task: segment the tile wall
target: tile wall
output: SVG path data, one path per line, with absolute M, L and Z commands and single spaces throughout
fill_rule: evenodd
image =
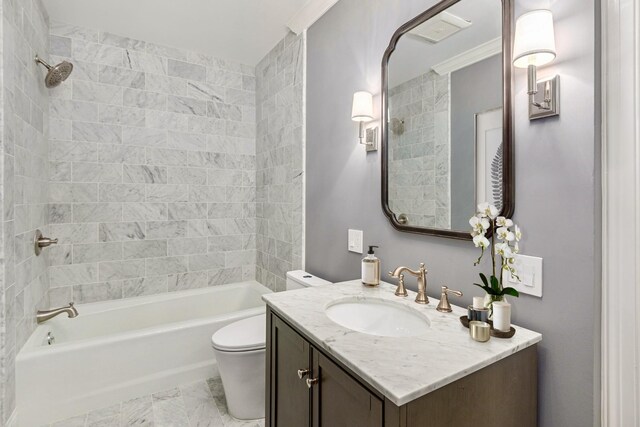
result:
M 254 67 L 209 56 L 127 38 L 91 29 L 52 22 L 50 40 L 51 61 L 71 60 L 75 66 L 71 79 L 52 93 L 51 105 L 50 160 L 51 180 L 49 191 L 51 234 L 61 240 L 51 252 L 50 280 L 52 305 L 73 300 L 79 303 L 124 298 L 229 283 L 256 277 L 256 100 Z
M 1 382 L 0 425 L 4 425 L 15 409 L 15 357 L 35 328 L 35 311 L 48 305 L 48 254 L 44 253 L 36 258 L 33 247 L 33 237 L 37 228 L 48 234 L 47 219 L 48 159 L 48 95 L 43 82 L 45 71 L 32 60 L 36 53 L 47 60 L 48 32 L 48 16 L 39 0 L 3 0 L 1 12 L 2 20 L 2 54 L 1 65 L 2 79 L 0 95 L 2 99 L 1 153 L 2 183 L 0 194 L 2 201 L 2 252 L 1 275 L 2 309 L 0 313 L 0 348 Z
M 257 145 L 256 150 L 257 170 L 257 276 L 259 281 L 274 290 L 285 289 L 286 271 L 303 268 L 303 235 L 304 177 L 303 173 L 304 145 L 304 56 L 305 43 L 303 37 L 290 33 L 256 66 L 257 93 Z
M 390 117 L 404 120 L 404 133 L 398 134 L 390 131 L 389 198 L 390 207 L 393 212 L 406 214 L 410 225 L 450 229 L 451 223 L 450 181 L 449 175 L 450 165 L 450 155 L 449 108 L 450 102 L 449 75 L 439 76 L 432 70 L 389 90 L 389 101 Z

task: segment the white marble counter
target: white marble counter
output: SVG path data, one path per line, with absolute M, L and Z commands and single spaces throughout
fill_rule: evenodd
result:
M 409 297 L 401 298 L 394 295 L 395 286 L 385 283 L 376 288 L 366 288 L 357 280 L 348 282 L 264 295 L 263 298 L 272 310 L 312 339 L 314 345 L 320 348 L 351 369 L 396 405 L 400 406 L 532 345 L 542 340 L 541 334 L 515 326 L 516 334 L 510 339 L 491 338 L 487 343 L 480 343 L 471 339 L 467 329 L 460 324 L 459 317 L 466 314 L 466 310 L 453 305 L 453 313 L 441 313 L 435 310 L 439 301 L 431 297 L 429 305 L 420 305 L 414 302 L 415 292 L 409 291 Z M 345 297 L 370 298 L 390 300 L 405 305 L 426 315 L 432 324 L 422 334 L 411 337 L 386 337 L 364 334 L 342 327 L 328 318 L 323 310 L 331 302 Z M 455 297 L 450 297 L 450 302 L 455 302 Z

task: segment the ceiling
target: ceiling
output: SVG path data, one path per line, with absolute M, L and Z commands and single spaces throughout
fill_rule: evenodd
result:
M 402 36 L 389 60 L 389 87 L 392 88 L 398 85 L 429 71 L 433 66 L 486 42 L 501 36 L 502 30 L 502 6 L 500 0 L 463 0 L 446 10 L 449 12 L 472 22 L 471 26 L 438 43 L 433 44 L 410 35 Z
M 208 54 L 250 65 L 256 65 L 288 32 L 286 24 L 309 0 L 43 0 L 44 4 L 52 20 L 96 29 L 132 38 Z

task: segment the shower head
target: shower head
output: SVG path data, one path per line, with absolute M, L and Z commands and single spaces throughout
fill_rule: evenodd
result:
M 50 65 L 36 55 L 35 62 L 41 64 L 46 67 L 48 71 L 45 77 L 45 87 L 50 88 L 56 87 L 68 78 L 71 73 L 73 69 L 73 64 L 69 62 L 64 61 L 54 66 Z

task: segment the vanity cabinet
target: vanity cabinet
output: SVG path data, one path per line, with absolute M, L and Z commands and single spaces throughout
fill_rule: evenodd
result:
M 267 313 L 266 386 L 266 427 L 454 427 L 458 426 L 493 427 L 504 426 L 533 427 L 537 426 L 537 356 L 535 344 L 401 406 L 397 406 L 348 368 L 325 353 L 300 331 L 292 327 L 268 307 Z M 398 348 L 398 365 L 402 364 L 403 350 Z M 424 360 L 425 369 L 429 369 L 429 360 Z
M 374 394 L 317 349 L 276 315 L 270 312 L 267 332 L 267 382 L 266 425 L 272 427 L 302 427 L 306 426 L 321 427 L 383 427 L 383 400 Z

